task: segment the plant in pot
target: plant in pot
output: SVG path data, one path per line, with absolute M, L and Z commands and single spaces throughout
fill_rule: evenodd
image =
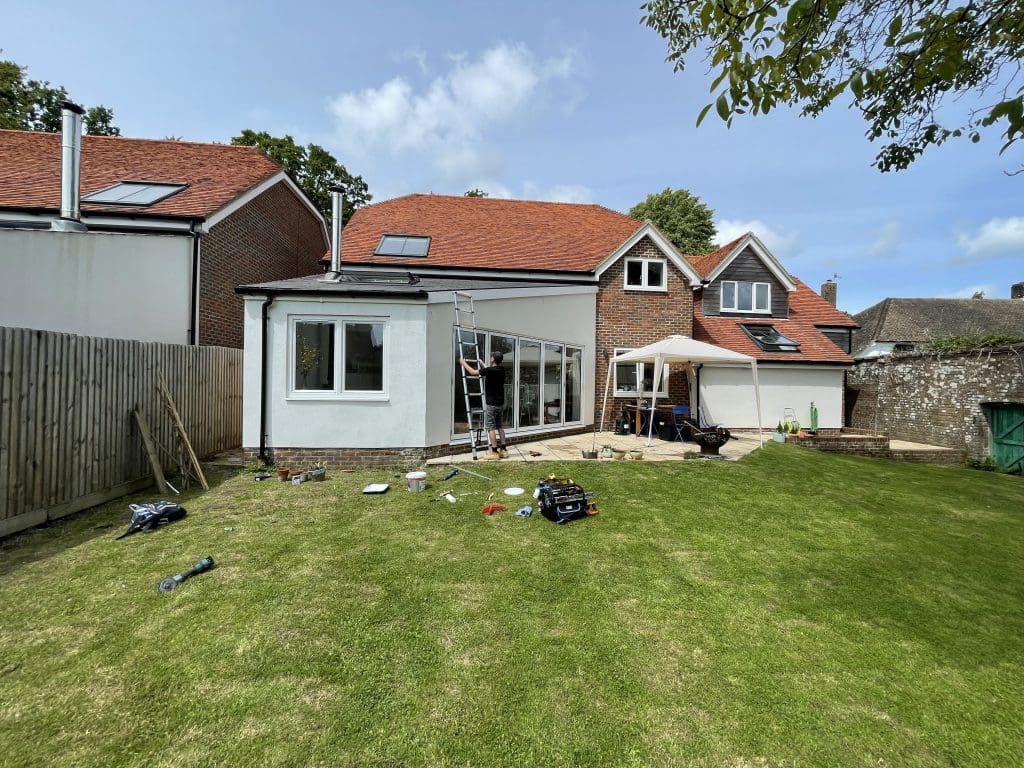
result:
M 316 462 L 311 467 L 308 472 L 310 479 L 317 481 L 325 481 L 327 469 L 325 462 Z
M 780 421 L 777 426 L 775 431 L 772 435 L 772 439 L 776 442 L 781 443 L 785 443 L 786 439 L 785 430 L 783 425 L 781 421 Z
M 606 444 L 602 446 L 601 455 L 602 458 L 613 458 L 613 449 L 610 444 Z

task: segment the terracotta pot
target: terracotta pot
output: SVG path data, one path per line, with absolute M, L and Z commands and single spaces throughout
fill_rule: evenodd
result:
M 278 468 L 276 472 L 278 479 L 282 481 L 287 481 L 289 476 L 289 468 Z

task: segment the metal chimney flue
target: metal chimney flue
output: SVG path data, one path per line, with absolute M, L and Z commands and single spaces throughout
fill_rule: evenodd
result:
M 330 187 L 332 206 L 331 239 L 331 263 L 330 270 L 325 277 L 324 281 L 334 281 L 338 279 L 341 269 L 341 256 L 344 200 L 343 187 Z
M 61 179 L 61 206 L 60 217 L 51 224 L 51 230 L 66 232 L 84 232 L 88 230 L 80 220 L 80 164 L 83 108 L 69 101 L 64 101 L 62 105 L 62 156 Z

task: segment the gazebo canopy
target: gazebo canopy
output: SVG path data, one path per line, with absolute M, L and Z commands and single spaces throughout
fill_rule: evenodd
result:
M 640 348 L 610 358 L 608 367 L 604 400 L 602 407 L 601 426 L 603 431 L 604 420 L 612 369 L 615 364 L 624 362 L 649 363 L 654 364 L 654 392 L 659 388 L 662 369 L 665 364 L 717 364 L 750 365 L 753 379 L 758 430 L 761 443 L 763 446 L 763 434 L 761 429 L 760 396 L 757 375 L 756 359 L 750 356 L 710 344 L 694 340 L 688 336 L 675 334 Z M 650 445 L 653 429 L 653 417 L 649 422 L 648 445 Z M 652 412 L 656 396 L 652 400 Z

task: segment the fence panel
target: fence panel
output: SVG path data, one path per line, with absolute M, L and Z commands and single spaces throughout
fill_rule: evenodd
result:
M 177 462 L 176 433 L 156 388 L 162 378 L 173 398 L 197 456 L 204 457 L 241 445 L 242 417 L 242 350 L 216 347 L 197 347 L 89 337 L 19 328 L 0 328 L 0 536 L 51 520 L 145 487 L 153 476 L 132 411 L 136 404 L 147 418 L 157 445 L 163 467 Z

